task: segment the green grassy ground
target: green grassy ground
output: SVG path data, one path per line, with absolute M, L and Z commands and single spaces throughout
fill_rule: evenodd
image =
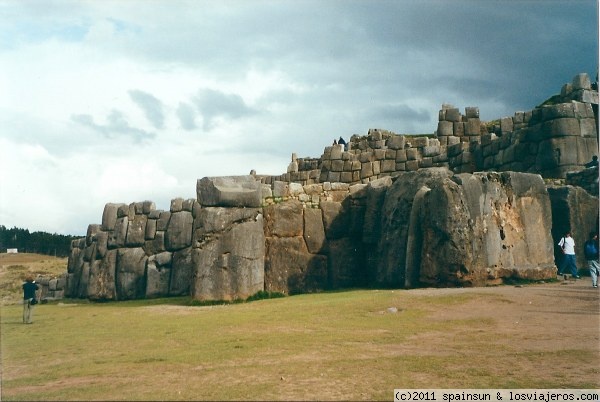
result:
M 201 400 L 275 400 L 390 399 L 394 388 L 503 388 L 596 387 L 600 384 L 583 377 L 578 383 L 558 378 L 550 381 L 535 370 L 519 369 L 520 366 L 553 365 L 557 360 L 572 359 L 574 363 L 595 358 L 580 350 L 559 350 L 543 354 L 511 350 L 509 345 L 493 347 L 496 325 L 493 319 L 461 318 L 438 319 L 431 316 L 432 312 L 497 296 L 477 294 L 441 295 L 433 297 L 416 296 L 400 291 L 357 290 L 344 292 L 304 295 L 223 306 L 191 306 L 187 298 L 95 304 L 80 301 L 36 306 L 33 325 L 21 324 L 21 306 L 3 306 L 1 315 L 2 355 L 2 400 L 9 400 Z M 437 348 L 435 338 L 447 338 L 456 340 L 452 350 Z M 389 307 L 397 307 L 398 313 L 388 312 Z

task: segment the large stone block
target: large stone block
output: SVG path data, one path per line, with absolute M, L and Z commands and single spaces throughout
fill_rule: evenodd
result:
M 116 272 L 117 250 L 109 250 L 102 259 L 93 261 L 90 265 L 90 271 L 87 289 L 87 297 L 91 300 L 99 301 L 112 300 L 116 300 L 117 295 L 116 290 L 116 284 L 115 280 L 116 276 Z
M 536 167 L 537 171 L 541 172 L 548 177 L 564 177 L 564 173 L 577 165 L 579 160 L 578 143 L 581 138 L 573 137 L 561 137 L 545 140 L 540 142 L 536 158 Z
M 182 250 L 176 251 L 172 254 L 171 275 L 169 286 L 169 296 L 178 296 L 190 294 L 190 286 L 192 282 L 193 274 L 192 249 L 191 247 L 187 247 Z
M 89 280 L 90 268 L 90 262 L 83 262 L 81 271 L 79 279 L 77 292 L 75 296 L 79 298 L 87 298 L 87 292 Z
M 575 118 L 560 118 L 551 120 L 542 123 L 542 130 L 547 137 L 577 136 L 581 136 L 581 132 L 579 124 L 579 120 Z
M 67 271 L 68 275 L 66 292 L 65 293 L 67 297 L 71 297 L 75 298 L 78 297 L 79 282 L 81 277 L 84 261 L 84 253 L 82 249 L 78 248 L 72 248 L 68 258 L 67 267 Z
M 417 283 L 431 285 L 452 285 L 467 286 L 498 283 L 507 278 L 546 279 L 555 277 L 555 268 L 552 256 L 551 219 L 550 201 L 543 181 L 539 175 L 512 172 L 498 173 L 491 172 L 457 175 L 454 180 L 443 179 L 421 188 L 411 212 L 406 268 L 406 286 L 413 286 Z
M 328 259 L 329 269 L 328 276 L 330 288 L 342 288 L 360 286 L 366 286 L 368 277 L 365 260 L 365 253 L 361 242 L 351 238 L 346 237 L 329 241 L 329 252 Z
M 580 73 L 573 78 L 572 83 L 573 90 L 583 89 L 587 89 L 587 90 L 591 89 L 591 82 L 589 77 L 587 73 Z
M 165 297 L 169 295 L 169 288 L 171 272 L 171 266 L 159 266 L 153 261 L 148 261 L 147 271 L 146 298 L 154 298 Z
M 273 292 L 281 292 L 287 294 L 310 292 L 326 289 L 327 284 L 327 257 L 323 255 L 317 255 L 309 253 L 302 237 L 266 238 L 265 271 L 265 290 Z
M 546 121 L 555 119 L 560 118 L 571 118 L 575 117 L 574 108 L 574 104 L 570 103 L 562 103 L 560 104 L 543 106 L 541 109 L 542 113 L 542 120 Z
M 103 231 L 111 231 L 115 229 L 116 220 L 118 211 L 121 206 L 125 206 L 125 204 L 119 203 L 107 203 L 104 208 L 102 216 L 102 223 L 101 227 Z
M 143 246 L 145 241 L 146 226 L 147 220 L 147 215 L 135 215 L 133 220 L 130 221 L 128 226 L 126 238 L 126 247 L 136 247 Z
M 481 124 L 480 119 L 476 118 L 470 118 L 465 124 L 465 133 L 463 133 L 467 136 L 477 136 L 481 135 Z
M 346 236 L 350 223 L 350 216 L 349 211 L 344 208 L 344 204 L 340 202 L 328 201 L 324 201 L 320 204 L 323 215 L 323 221 L 325 229 L 325 232 L 327 239 L 334 239 Z
M 86 245 L 89 246 L 94 242 L 96 241 L 96 239 L 97 233 L 101 231 L 101 225 L 95 224 L 89 224 L 88 227 L 86 237 Z
M 116 291 L 118 300 L 122 300 L 139 299 L 144 297 L 146 288 L 145 273 L 147 257 L 142 247 L 135 248 L 121 248 L 117 250 L 116 281 Z
M 392 135 L 387 141 L 386 143 L 388 148 L 392 149 L 393 150 L 397 150 L 404 149 L 405 143 L 405 137 L 402 135 Z M 437 134 L 440 135 L 442 134 Z
M 462 118 L 461 114 L 458 108 L 447 108 L 445 112 L 445 119 L 446 121 L 455 122 L 459 122 L 463 119 Z
M 113 232 L 109 232 L 108 241 L 108 248 L 111 249 L 122 247 L 124 247 L 128 228 L 129 220 L 127 216 L 117 218 Z
M 321 209 L 313 208 L 307 208 L 304 212 L 304 233 L 303 231 L 304 238 L 308 251 L 313 254 L 325 253 L 326 249 L 326 239 Z
M 264 289 L 264 267 L 265 241 L 262 215 L 258 209 L 236 208 L 203 208 L 203 213 L 195 231 L 195 247 L 192 251 L 193 271 L 193 284 L 191 292 L 193 298 L 199 300 L 226 300 L 243 299 Z
M 185 211 L 171 213 L 171 216 L 165 236 L 165 246 L 168 251 L 173 251 L 185 248 L 191 246 L 192 242 L 192 233 L 194 220 L 191 212 Z
M 596 127 L 596 123 L 595 119 L 591 118 L 584 118 L 579 120 L 580 128 L 580 132 L 582 137 L 590 137 L 597 138 L 598 136 L 598 132 Z M 596 149 L 597 151 L 597 146 Z
M 162 211 L 159 216 L 159 217 L 157 221 L 157 225 L 156 230 L 159 231 L 165 231 L 167 230 L 171 215 L 171 211 Z
M 387 190 L 392 185 L 392 181 L 391 177 L 385 177 L 369 183 L 366 189 L 367 199 L 362 230 L 362 241 L 369 244 L 374 244 L 379 240 L 381 227 L 381 211 Z
M 169 291 L 171 274 L 171 264 L 173 256 L 171 252 L 164 252 L 150 256 L 147 261 L 146 282 L 146 298 L 165 297 L 169 295 Z M 189 279 L 188 287 L 191 283 L 191 277 Z
M 101 231 L 97 233 L 96 238 L 96 254 L 95 258 L 97 259 L 101 259 L 105 256 L 108 249 L 108 240 L 109 234 L 110 233 Z
M 262 195 L 260 181 L 258 181 L 251 174 L 246 176 L 207 177 L 197 181 L 197 198 L 202 206 L 243 207 L 260 207 L 262 202 Z
M 451 172 L 446 169 L 430 168 L 414 172 L 408 172 L 401 175 L 396 180 L 387 190 L 382 207 L 379 213 L 381 221 L 379 222 L 381 234 L 379 238 L 371 269 L 375 271 L 372 275 L 374 283 L 383 286 L 404 286 L 406 267 L 406 248 L 411 210 L 415 195 L 421 187 L 433 181 L 452 176 Z

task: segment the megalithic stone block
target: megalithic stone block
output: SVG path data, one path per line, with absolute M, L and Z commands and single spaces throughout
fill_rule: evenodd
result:
M 247 175 L 244 176 L 205 177 L 197 181 L 197 198 L 199 203 L 203 206 L 240 207 L 261 207 L 262 195 L 261 183 L 256 180 L 254 176 Z
M 118 215 L 118 211 L 121 206 L 125 206 L 125 204 L 117 203 L 107 203 L 104 208 L 102 218 L 102 222 L 101 229 L 104 231 L 111 231 L 115 229 L 115 226 Z

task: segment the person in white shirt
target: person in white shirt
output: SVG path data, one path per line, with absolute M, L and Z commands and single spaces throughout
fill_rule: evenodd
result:
M 571 232 L 567 231 L 564 236 L 559 242 L 558 244 L 561 248 L 563 253 L 563 257 L 561 267 L 560 265 L 558 275 L 563 275 L 566 268 L 569 268 L 573 278 L 580 278 L 576 264 L 575 249 L 575 241 L 571 236 Z

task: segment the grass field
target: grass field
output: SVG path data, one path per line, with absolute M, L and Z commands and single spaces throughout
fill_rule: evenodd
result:
M 188 298 L 96 304 L 71 300 L 36 306 L 33 325 L 21 324 L 21 305 L 3 305 L 1 314 L 2 400 L 391 400 L 393 388 L 600 388 L 598 332 L 598 293 L 580 283 L 564 286 L 553 284 L 516 288 L 397 290 L 357 290 L 296 296 L 223 306 L 191 306 Z M 549 302 L 549 297 L 563 298 L 566 313 Z

